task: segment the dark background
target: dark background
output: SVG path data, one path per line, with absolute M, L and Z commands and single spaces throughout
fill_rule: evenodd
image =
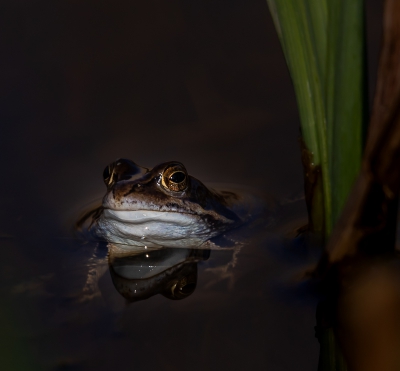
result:
M 271 281 L 280 275 L 290 275 L 294 266 L 308 257 L 296 248 L 288 252 L 283 245 L 275 245 L 276 257 L 270 257 L 273 247 L 253 244 L 243 252 L 236 271 L 239 276 L 234 290 L 205 288 L 206 266 L 202 268 L 197 291 L 188 300 L 173 302 L 159 296 L 127 307 L 113 287 L 108 272 L 101 275 L 99 286 L 104 293 L 87 304 L 72 299 L 82 292 L 89 270 L 100 261 L 89 244 L 84 248 L 69 236 L 80 211 L 105 192 L 101 174 L 105 166 L 119 157 L 129 158 L 143 166 L 151 167 L 161 162 L 175 160 L 183 162 L 190 173 L 203 181 L 242 184 L 270 193 L 279 200 L 302 193 L 302 177 L 299 144 L 299 125 L 294 92 L 265 0 L 71 1 L 8 0 L 0 3 L 0 140 L 1 158 L 0 207 L 0 238 L 2 253 L 0 264 L 0 321 L 2 350 L 8 356 L 8 347 L 16 353 L 12 360 L 37 359 L 38 369 L 81 370 L 88 364 L 108 368 L 116 362 L 126 367 L 131 352 L 137 351 L 133 363 L 146 370 L 147 360 L 172 367 L 175 360 L 196 361 L 199 369 L 228 367 L 241 370 L 250 364 L 282 370 L 299 369 L 300 365 L 317 364 L 318 345 L 313 336 L 315 321 L 315 297 L 283 298 L 283 288 Z M 381 31 L 381 0 L 367 0 L 367 26 L 371 97 L 373 90 Z M 199 353 L 190 343 L 200 344 L 203 340 L 208 348 Z M 164 355 L 158 359 L 152 356 L 162 347 Z M 121 307 L 116 315 L 112 314 L 117 303 Z
M 58 217 L 64 210 L 100 197 L 103 190 L 101 175 L 103 168 L 118 157 L 130 158 L 142 166 L 151 167 L 166 160 L 178 160 L 184 163 L 190 173 L 204 181 L 236 183 L 254 186 L 273 193 L 279 198 L 301 191 L 302 175 L 298 144 L 299 126 L 295 98 L 281 49 L 265 1 L 212 0 L 126 1 L 3 1 L 0 7 L 1 62 L 0 69 L 0 146 L 2 155 L 1 214 L 3 233 L 9 233 L 18 220 L 26 228 L 36 213 L 51 215 L 47 229 L 56 230 L 63 219 Z M 369 63 L 372 79 L 376 68 L 380 35 L 381 1 L 371 0 L 367 2 L 369 50 Z

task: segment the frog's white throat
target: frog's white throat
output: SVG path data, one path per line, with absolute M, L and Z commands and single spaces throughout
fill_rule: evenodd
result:
M 197 247 L 212 237 L 220 233 L 222 230 L 215 230 L 202 218 L 194 214 L 182 213 L 170 211 L 136 210 L 126 210 L 104 209 L 98 221 L 98 233 L 104 237 L 107 241 L 121 244 L 130 245 L 154 247 L 160 246 L 173 247 Z M 232 222 L 227 219 L 226 222 L 228 226 Z

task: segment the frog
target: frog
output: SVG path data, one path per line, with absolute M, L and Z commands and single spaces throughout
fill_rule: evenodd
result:
M 151 168 L 143 167 L 128 159 L 120 158 L 108 165 L 103 171 L 103 179 L 107 189 L 101 205 L 94 215 L 92 226 L 96 234 L 109 242 L 132 248 L 137 247 L 145 248 L 156 247 L 198 247 L 229 230 L 235 229 L 247 222 L 253 215 L 246 196 L 237 192 L 227 189 L 218 190 L 207 186 L 193 176 L 189 175 L 185 167 L 181 162 L 173 161 L 164 162 Z

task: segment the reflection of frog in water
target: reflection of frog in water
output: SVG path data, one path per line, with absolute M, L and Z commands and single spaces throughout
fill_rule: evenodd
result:
M 100 278 L 109 271 L 113 285 L 120 295 L 130 302 L 134 302 L 147 299 L 155 295 L 160 294 L 169 299 L 176 300 L 185 299 L 195 291 L 197 283 L 198 263 L 208 260 L 213 251 L 209 249 L 164 248 L 155 248 L 135 247 L 127 251 L 123 246 L 115 244 L 108 244 L 108 256 L 103 258 L 96 258 L 96 251 L 89 260 L 87 278 L 79 301 L 88 301 L 102 295 L 98 285 Z M 205 273 L 212 273 L 206 286 L 211 287 L 222 280 L 226 280 L 230 289 L 234 281 L 233 272 L 236 262 L 236 256 L 241 246 L 224 250 L 223 262 L 220 255 L 218 260 L 213 259 L 211 266 L 205 269 Z
M 176 300 L 186 298 L 194 292 L 197 282 L 197 262 L 207 260 L 210 254 L 210 250 L 200 249 L 202 250 L 188 249 L 165 248 L 149 249 L 139 248 L 134 252 L 128 254 L 114 245 L 110 245 L 109 254 L 109 264 L 111 277 L 114 285 L 118 292 L 129 301 L 136 301 L 146 299 L 159 293 L 168 298 Z
M 227 230 L 232 229 L 249 220 L 257 202 L 251 196 L 229 191 L 217 191 L 209 189 L 197 179 L 188 175 L 184 166 L 178 162 L 168 162 L 157 166 L 150 170 L 139 166 L 129 160 L 120 159 L 106 167 L 104 174 L 104 180 L 107 186 L 107 192 L 94 218 L 93 228 L 97 234 L 103 237 L 108 241 L 120 244 L 153 247 L 165 246 L 170 247 L 196 247 Z
M 97 244 L 93 246 L 92 256 L 87 260 L 86 265 L 88 269 L 86 273 L 86 281 L 77 299 L 80 302 L 90 301 L 105 294 L 99 289 L 99 281 L 109 271 L 113 285 L 120 295 L 130 302 L 134 302 L 147 299 L 155 295 L 160 294 L 172 300 L 184 299 L 194 293 L 197 283 L 197 264 L 202 261 L 208 260 L 211 252 L 209 249 L 163 248 L 132 247 L 128 252 L 122 245 L 109 243 L 107 257 L 102 250 L 102 244 Z

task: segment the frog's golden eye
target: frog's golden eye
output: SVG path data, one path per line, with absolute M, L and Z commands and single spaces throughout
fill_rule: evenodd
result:
M 167 189 L 171 191 L 178 192 L 182 192 L 187 188 L 188 182 L 188 177 L 185 169 L 182 166 L 176 165 L 175 166 L 171 166 L 166 169 L 163 173 L 162 178 L 162 185 Z

